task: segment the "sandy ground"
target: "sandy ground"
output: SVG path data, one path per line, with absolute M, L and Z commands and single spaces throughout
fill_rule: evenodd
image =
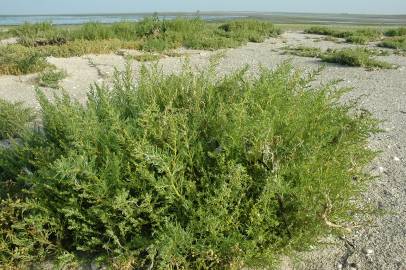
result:
M 378 177 L 363 195 L 361 201 L 366 202 L 382 210 L 384 214 L 375 217 L 366 224 L 367 217 L 363 216 L 355 217 L 362 225 L 344 238 L 328 238 L 323 240 L 332 244 L 282 260 L 281 270 L 298 269 L 308 270 L 313 269 L 347 269 L 406 270 L 406 57 L 390 55 L 378 58 L 399 65 L 399 69 L 368 71 L 362 68 L 340 66 L 329 63 L 318 78 L 321 83 L 337 79 L 343 79 L 342 85 L 353 87 L 353 91 L 345 99 L 360 98 L 360 106 L 370 111 L 377 118 L 383 120 L 382 128 L 386 131 L 372 138 L 370 146 L 383 152 L 371 165 L 372 173 Z M 298 32 L 287 32 L 279 38 L 270 39 L 260 44 L 250 43 L 240 48 L 227 50 L 218 67 L 219 74 L 226 73 L 249 64 L 254 73 L 260 66 L 273 68 L 289 58 L 295 66 L 306 69 L 314 69 L 322 64 L 316 59 L 281 55 L 281 48 L 288 45 L 294 46 L 299 45 L 319 47 L 324 49 L 354 46 L 326 41 L 320 41 L 320 36 L 303 34 Z M 59 58 L 49 58 L 48 61 L 59 68 L 67 71 L 68 77 L 62 81 L 62 86 L 74 97 L 84 102 L 91 82 L 109 83 L 116 68 L 123 69 L 125 62 L 122 56 L 111 54 L 109 55 L 90 55 L 65 59 Z M 35 97 L 35 74 L 24 76 L 0 76 L 0 98 L 16 101 L 24 101 L 28 106 L 38 107 Z M 200 68 L 206 67 L 213 52 L 199 51 L 182 51 L 188 53 L 191 65 Z M 175 72 L 180 70 L 184 61 L 183 57 L 167 57 L 159 62 L 165 72 Z M 133 68 L 136 75 L 140 69 L 141 64 L 134 61 Z M 49 96 L 56 90 L 44 89 Z

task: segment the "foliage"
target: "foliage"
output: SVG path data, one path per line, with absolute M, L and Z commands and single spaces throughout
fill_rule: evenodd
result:
M 23 131 L 27 129 L 29 123 L 34 119 L 32 111 L 30 109 L 26 108 L 20 103 L 12 103 L 2 99 L 0 99 L 0 140 L 10 138 L 17 137 L 22 134 Z
M 0 46 L 0 74 L 7 75 L 18 75 L 39 72 L 50 66 L 46 61 L 45 57 L 38 52 L 30 48 L 25 47 L 20 45 L 9 45 L 7 46 Z
M 312 34 L 326 35 L 338 38 L 345 38 L 346 42 L 358 44 L 362 44 L 364 45 L 372 41 L 378 40 L 382 37 L 383 33 L 379 29 L 365 28 L 361 28 L 353 30 L 344 30 L 331 28 L 327 27 L 318 26 L 314 26 L 307 29 L 305 29 L 305 33 Z
M 371 69 L 377 68 L 390 69 L 395 67 L 395 65 L 382 61 L 376 60 L 371 57 L 372 53 L 368 50 L 360 48 L 355 48 L 353 49 L 348 48 L 340 50 L 331 50 L 321 56 L 321 60 L 324 62 L 335 63 L 343 65 L 352 66 L 363 67 Z
M 338 100 L 343 92 L 330 84 L 318 89 L 309 87 L 314 74 L 307 78 L 286 63 L 273 71 L 264 69 L 253 80 L 247 80 L 244 69 L 220 79 L 215 78 L 215 68 L 197 74 L 187 68 L 177 75 L 164 75 L 160 72 L 143 69 L 135 87 L 130 70 L 117 75 L 111 90 L 104 86 L 95 85 L 89 95 L 87 104 L 83 105 L 64 94 L 50 101 L 38 91 L 43 127 L 24 134 L 20 143 L 6 149 L 0 149 L 0 182 L 4 187 L 1 194 L 0 231 L 0 261 L 12 266 L 25 265 L 52 256 L 60 263 L 74 265 L 75 258 L 92 257 L 117 269 L 145 268 L 152 269 L 232 269 L 273 265 L 280 253 L 293 249 L 301 249 L 314 242 L 321 234 L 332 231 L 326 221 L 344 224 L 350 220 L 355 209 L 352 200 L 368 178 L 362 170 L 375 154 L 367 148 L 369 135 L 376 131 L 376 121 L 363 111 L 358 113 L 354 106 L 340 104 Z
M 288 47 L 284 48 L 284 54 L 288 54 L 298 56 L 305 57 L 318 58 L 321 56 L 322 52 L 320 48 L 312 47 L 299 46 L 295 47 Z
M 269 22 L 254 20 L 236 20 L 221 25 L 196 18 L 191 19 L 179 18 L 172 20 L 161 20 L 157 17 L 148 17 L 139 22 L 122 22 L 109 25 L 94 22 L 85 24 L 77 28 L 65 29 L 57 27 L 48 22 L 36 24 L 25 24 L 9 30 L 19 39 L 20 44 L 10 45 L 5 49 L 0 47 L 0 74 L 10 74 L 15 75 L 31 73 L 42 71 L 47 67 L 45 57 L 51 56 L 58 57 L 64 57 L 81 56 L 87 54 L 101 54 L 114 52 L 120 49 L 139 49 L 149 52 L 162 52 L 172 49 L 183 47 L 194 49 L 204 49 L 211 50 L 223 48 L 237 47 L 249 41 L 254 42 L 261 42 L 268 37 L 278 35 L 281 31 Z
M 384 34 L 385 34 L 385 36 L 393 37 L 400 36 L 406 36 L 406 27 L 400 27 L 398 28 L 386 30 Z
M 48 69 L 40 74 L 38 80 L 38 82 L 39 86 L 46 87 L 55 88 L 55 89 L 60 87 L 59 84 L 61 80 L 63 80 L 67 76 L 66 72 L 62 70 Z
M 146 54 L 137 55 L 132 57 L 134 59 L 140 62 L 143 62 L 156 61 L 160 59 L 161 59 L 161 55 L 148 53 L 144 53 Z
M 384 40 L 378 44 L 378 46 L 386 48 L 396 49 L 406 51 L 406 37 L 395 37 L 393 38 L 389 38 Z

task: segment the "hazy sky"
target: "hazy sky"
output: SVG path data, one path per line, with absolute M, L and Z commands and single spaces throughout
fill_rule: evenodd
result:
M 285 0 L 281 1 L 273 0 L 0 0 L 0 14 L 4 15 L 13 14 L 64 14 L 87 13 L 122 13 L 178 11 L 260 11 L 313 12 L 346 13 L 398 14 L 406 14 L 406 0 L 297 0 Z

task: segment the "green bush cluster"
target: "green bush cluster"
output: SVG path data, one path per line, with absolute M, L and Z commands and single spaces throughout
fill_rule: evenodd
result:
M 318 58 L 325 62 L 334 63 L 342 65 L 351 66 L 363 67 L 371 69 L 376 68 L 383 68 L 387 69 L 396 67 L 394 65 L 383 61 L 379 61 L 372 58 L 374 56 L 383 56 L 388 55 L 388 52 L 382 50 L 363 48 L 347 48 L 339 50 L 333 50 L 329 49 L 323 52 L 320 48 L 301 46 L 295 47 L 285 47 L 283 53 L 298 56 L 305 57 Z
M 0 99 L 0 140 L 16 137 L 20 136 L 28 127 L 29 124 L 34 118 L 32 111 L 29 109 L 24 107 L 22 103 L 12 103 L 2 99 Z
M 50 66 L 47 62 L 44 56 L 39 52 L 30 48 L 20 45 L 10 45 L 6 46 L 0 46 L 0 74 L 9 75 L 18 75 L 39 72 Z
M 381 61 L 371 58 L 372 53 L 368 50 L 361 48 L 354 48 L 356 49 L 347 48 L 345 49 L 337 50 L 331 50 L 321 55 L 321 61 L 331 63 L 336 63 L 342 65 L 352 66 L 363 67 L 371 69 L 379 68 L 386 69 L 390 69 L 396 66 L 387 62 Z
M 38 85 L 44 87 L 54 88 L 56 89 L 60 87 L 60 81 L 64 79 L 67 75 L 66 71 L 62 70 L 59 70 L 49 69 L 39 74 L 38 81 Z
M 63 28 L 57 27 L 48 22 L 36 24 L 25 24 L 8 30 L 19 39 L 19 45 L 11 45 L 6 49 L 0 47 L 0 60 L 7 59 L 0 62 L 0 74 L 23 74 L 41 71 L 45 69 L 45 57 L 49 56 L 60 57 L 70 57 L 93 53 L 98 54 L 109 53 L 122 49 L 138 49 L 150 52 L 160 52 L 181 47 L 212 50 L 239 46 L 249 41 L 254 42 L 261 42 L 268 37 L 277 35 L 281 32 L 270 22 L 254 20 L 241 20 L 231 21 L 223 24 L 207 22 L 199 18 L 188 19 L 184 18 L 179 18 L 172 20 L 162 20 L 157 17 L 148 17 L 139 22 L 125 22 L 115 23 L 110 25 L 92 22 L 76 28 Z M 17 52 L 19 54 L 9 53 L 10 51 Z
M 390 29 L 386 31 L 385 32 L 385 36 L 393 37 L 400 36 L 406 36 L 406 27 L 400 27 L 398 28 Z
M 298 47 L 287 47 L 282 50 L 284 50 L 283 53 L 297 56 L 305 57 L 318 58 L 321 56 L 322 52 L 323 51 L 319 48 L 313 47 L 300 46 L 296 46 Z
M 27 46 L 60 45 L 74 41 L 80 40 L 93 41 L 110 40 L 131 41 L 137 41 L 139 48 L 148 51 L 161 51 L 182 46 L 199 49 L 214 49 L 228 47 L 234 47 L 248 41 L 261 42 L 266 38 L 281 33 L 274 25 L 269 22 L 254 20 L 241 20 L 233 21 L 223 24 L 213 23 L 207 22 L 199 18 L 188 19 L 184 18 L 179 18 L 172 20 L 162 20 L 157 17 L 148 17 L 139 22 L 122 22 L 109 25 L 94 22 L 85 24 L 79 28 L 65 29 L 56 27 L 49 23 L 33 24 L 26 24 L 15 28 L 13 31 L 23 45 Z
M 358 113 L 352 105 L 343 105 L 337 101 L 343 92 L 330 85 L 317 89 L 309 87 L 313 75 L 306 77 L 287 63 L 272 71 L 264 68 L 253 80 L 248 80 L 244 69 L 220 79 L 215 78 L 215 68 L 197 74 L 187 68 L 177 75 L 164 75 L 160 72 L 142 70 L 140 80 L 134 85 L 131 70 L 117 75 L 111 91 L 104 86 L 95 85 L 89 94 L 87 104 L 83 105 L 65 95 L 49 100 L 39 91 L 42 127 L 23 134 L 20 142 L 6 149 L 0 148 L 0 183 L 2 187 L 0 209 L 0 261 L 6 266 L 28 267 L 32 263 L 51 258 L 64 264 L 75 265 L 75 260 L 90 258 L 117 269 L 147 268 L 152 269 L 239 269 L 243 267 L 271 267 L 281 253 L 303 248 L 312 243 L 322 234 L 331 230 L 330 222 L 344 225 L 353 215 L 354 206 L 350 199 L 359 191 L 367 177 L 362 170 L 375 154 L 367 148 L 367 139 L 376 129 L 376 122 L 365 112 Z
M 389 38 L 384 40 L 377 45 L 381 47 L 406 51 L 406 37 L 396 37 L 392 38 Z
M 334 37 L 339 38 L 345 38 L 346 42 L 358 44 L 362 44 L 364 45 L 372 41 L 379 40 L 383 35 L 382 31 L 377 29 L 367 28 L 363 28 L 352 30 L 343 30 L 320 26 L 316 26 L 305 29 L 305 33 L 314 34 L 325 35 Z

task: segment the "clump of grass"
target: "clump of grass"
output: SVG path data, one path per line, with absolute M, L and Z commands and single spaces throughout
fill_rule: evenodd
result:
M 312 34 L 316 34 L 330 36 L 337 38 L 343 38 L 349 43 L 361 44 L 364 45 L 369 43 L 369 42 L 378 40 L 382 37 L 383 33 L 379 29 L 364 28 L 352 30 L 343 30 L 335 29 L 327 27 L 314 26 L 305 30 L 305 33 Z
M 57 28 L 50 23 L 30 24 L 25 24 L 14 29 L 12 31 L 19 39 L 20 45 L 10 45 L 10 50 L 23 51 L 26 58 L 20 60 L 17 55 L 7 56 L 8 52 L 3 49 L 0 50 L 0 59 L 7 58 L 7 62 L 1 62 L 0 74 L 23 74 L 41 71 L 45 68 L 44 64 L 46 56 L 62 57 L 81 56 L 87 54 L 101 54 L 114 52 L 120 49 L 138 49 L 153 53 L 165 51 L 181 47 L 212 50 L 223 48 L 237 47 L 247 42 L 260 42 L 269 37 L 277 35 L 281 32 L 270 22 L 254 20 L 237 20 L 222 24 L 207 22 L 197 18 L 191 19 L 179 18 L 167 21 L 154 17 L 150 17 L 138 22 L 122 22 L 109 25 L 98 23 L 88 23 L 78 28 L 68 29 Z M 23 63 L 17 67 L 17 62 L 26 59 L 28 63 Z
M 105 54 L 115 52 L 121 49 L 139 49 L 141 45 L 137 42 L 127 41 L 123 41 L 116 39 L 110 40 L 96 40 L 92 41 L 84 40 L 78 40 L 72 41 L 60 46 L 50 45 L 36 48 L 37 51 L 42 55 L 58 57 L 67 57 L 80 56 L 88 54 Z
M 19 75 L 39 72 L 45 69 L 50 66 L 43 55 L 34 49 L 25 47 L 20 45 L 10 45 L 6 46 L 0 46 L 0 74 L 5 75 Z
M 14 103 L 6 101 L 7 100 L 0 99 L 0 140 L 10 138 L 14 138 L 20 136 L 23 132 L 23 131 L 27 129 L 30 122 L 34 120 L 33 112 L 28 108 L 24 107 L 22 103 Z
M 60 28 L 53 26 L 51 22 L 43 22 L 34 24 L 26 23 L 22 25 L 15 27 L 10 31 L 19 39 L 19 43 L 23 45 L 28 47 L 32 46 L 55 45 L 60 45 L 66 43 L 68 34 L 68 31 Z
M 67 75 L 66 71 L 61 70 L 49 69 L 39 74 L 38 81 L 38 85 L 43 87 L 47 87 L 56 89 L 60 87 L 60 81 L 64 79 Z
M 14 36 L 12 32 L 10 31 L 12 30 L 6 29 L 0 29 L 0 40 L 1 40 L 13 37 Z
M 85 24 L 79 28 L 69 30 L 64 30 L 54 27 L 51 23 L 33 24 L 28 24 L 18 27 L 14 30 L 15 34 L 20 38 L 20 42 L 26 46 L 62 45 L 74 41 L 92 41 L 119 40 L 125 42 L 135 42 L 140 44 L 140 48 L 146 51 L 162 51 L 183 46 L 190 48 L 201 49 L 214 49 L 231 47 L 235 47 L 249 41 L 254 42 L 260 42 L 268 37 L 277 35 L 281 32 L 270 22 L 255 20 L 237 20 L 222 24 L 206 22 L 198 18 L 189 19 L 183 18 L 179 18 L 167 21 L 161 20 L 157 17 L 149 17 L 137 23 L 123 22 L 108 25 L 97 23 L 89 23 Z
M 321 56 L 322 52 L 320 48 L 312 47 L 300 46 L 296 46 L 298 47 L 288 47 L 284 48 L 284 54 L 288 54 L 297 56 L 306 57 L 318 58 Z
M 398 36 L 406 36 L 406 27 L 398 27 L 400 28 L 390 29 L 384 32 L 385 36 L 395 37 Z
M 334 63 L 342 65 L 351 66 L 355 66 L 364 67 L 369 69 L 378 68 L 383 68 L 385 69 L 394 68 L 395 66 L 389 63 L 383 61 L 379 61 L 372 58 L 372 56 L 384 56 L 389 54 L 389 52 L 383 50 L 363 48 L 349 48 L 338 50 L 333 50 L 329 49 L 326 51 L 322 51 L 321 49 L 313 47 L 297 46 L 299 47 L 288 47 L 284 48 L 284 54 L 289 54 L 297 56 L 305 57 L 320 58 L 324 62 Z
M 161 55 L 148 53 L 146 53 L 144 54 L 132 56 L 132 58 L 140 62 L 145 62 L 156 61 L 160 59 L 161 59 Z
M 378 46 L 386 48 L 401 50 L 406 51 L 406 37 L 396 37 L 394 38 L 389 38 L 384 40 L 378 44 Z
M 321 55 L 321 61 L 331 63 L 336 63 L 342 65 L 361 67 L 364 67 L 370 69 L 380 68 L 385 69 L 389 69 L 394 68 L 394 65 L 383 61 L 376 60 L 370 57 L 373 55 L 370 51 L 360 48 L 351 49 L 351 48 L 339 50 L 331 50 Z
M 65 95 L 50 101 L 39 91 L 43 128 L 26 133 L 19 144 L 7 149 L 0 149 L 0 182 L 2 186 L 0 209 L 0 260 L 5 264 L 29 269 L 30 263 L 53 257 L 60 261 L 73 264 L 79 258 L 91 258 L 116 268 L 183 269 L 224 269 L 248 267 L 270 267 L 276 262 L 280 253 L 314 244 L 320 236 L 335 229 L 327 225 L 333 223 L 344 225 L 350 220 L 355 207 L 352 200 L 368 177 L 364 173 L 364 167 L 375 155 L 368 147 L 368 137 L 376 131 L 376 122 L 365 112 L 358 113 L 355 107 L 337 102 L 342 92 L 330 85 L 317 89 L 311 88 L 311 80 L 285 63 L 274 71 L 263 69 L 257 77 L 247 80 L 244 69 L 220 79 L 216 78 L 213 66 L 209 72 L 195 73 L 189 68 L 176 75 L 164 75 L 158 71 L 142 70 L 140 80 L 134 85 L 131 70 L 116 75 L 112 90 L 96 85 L 89 94 L 87 104 L 83 105 Z

